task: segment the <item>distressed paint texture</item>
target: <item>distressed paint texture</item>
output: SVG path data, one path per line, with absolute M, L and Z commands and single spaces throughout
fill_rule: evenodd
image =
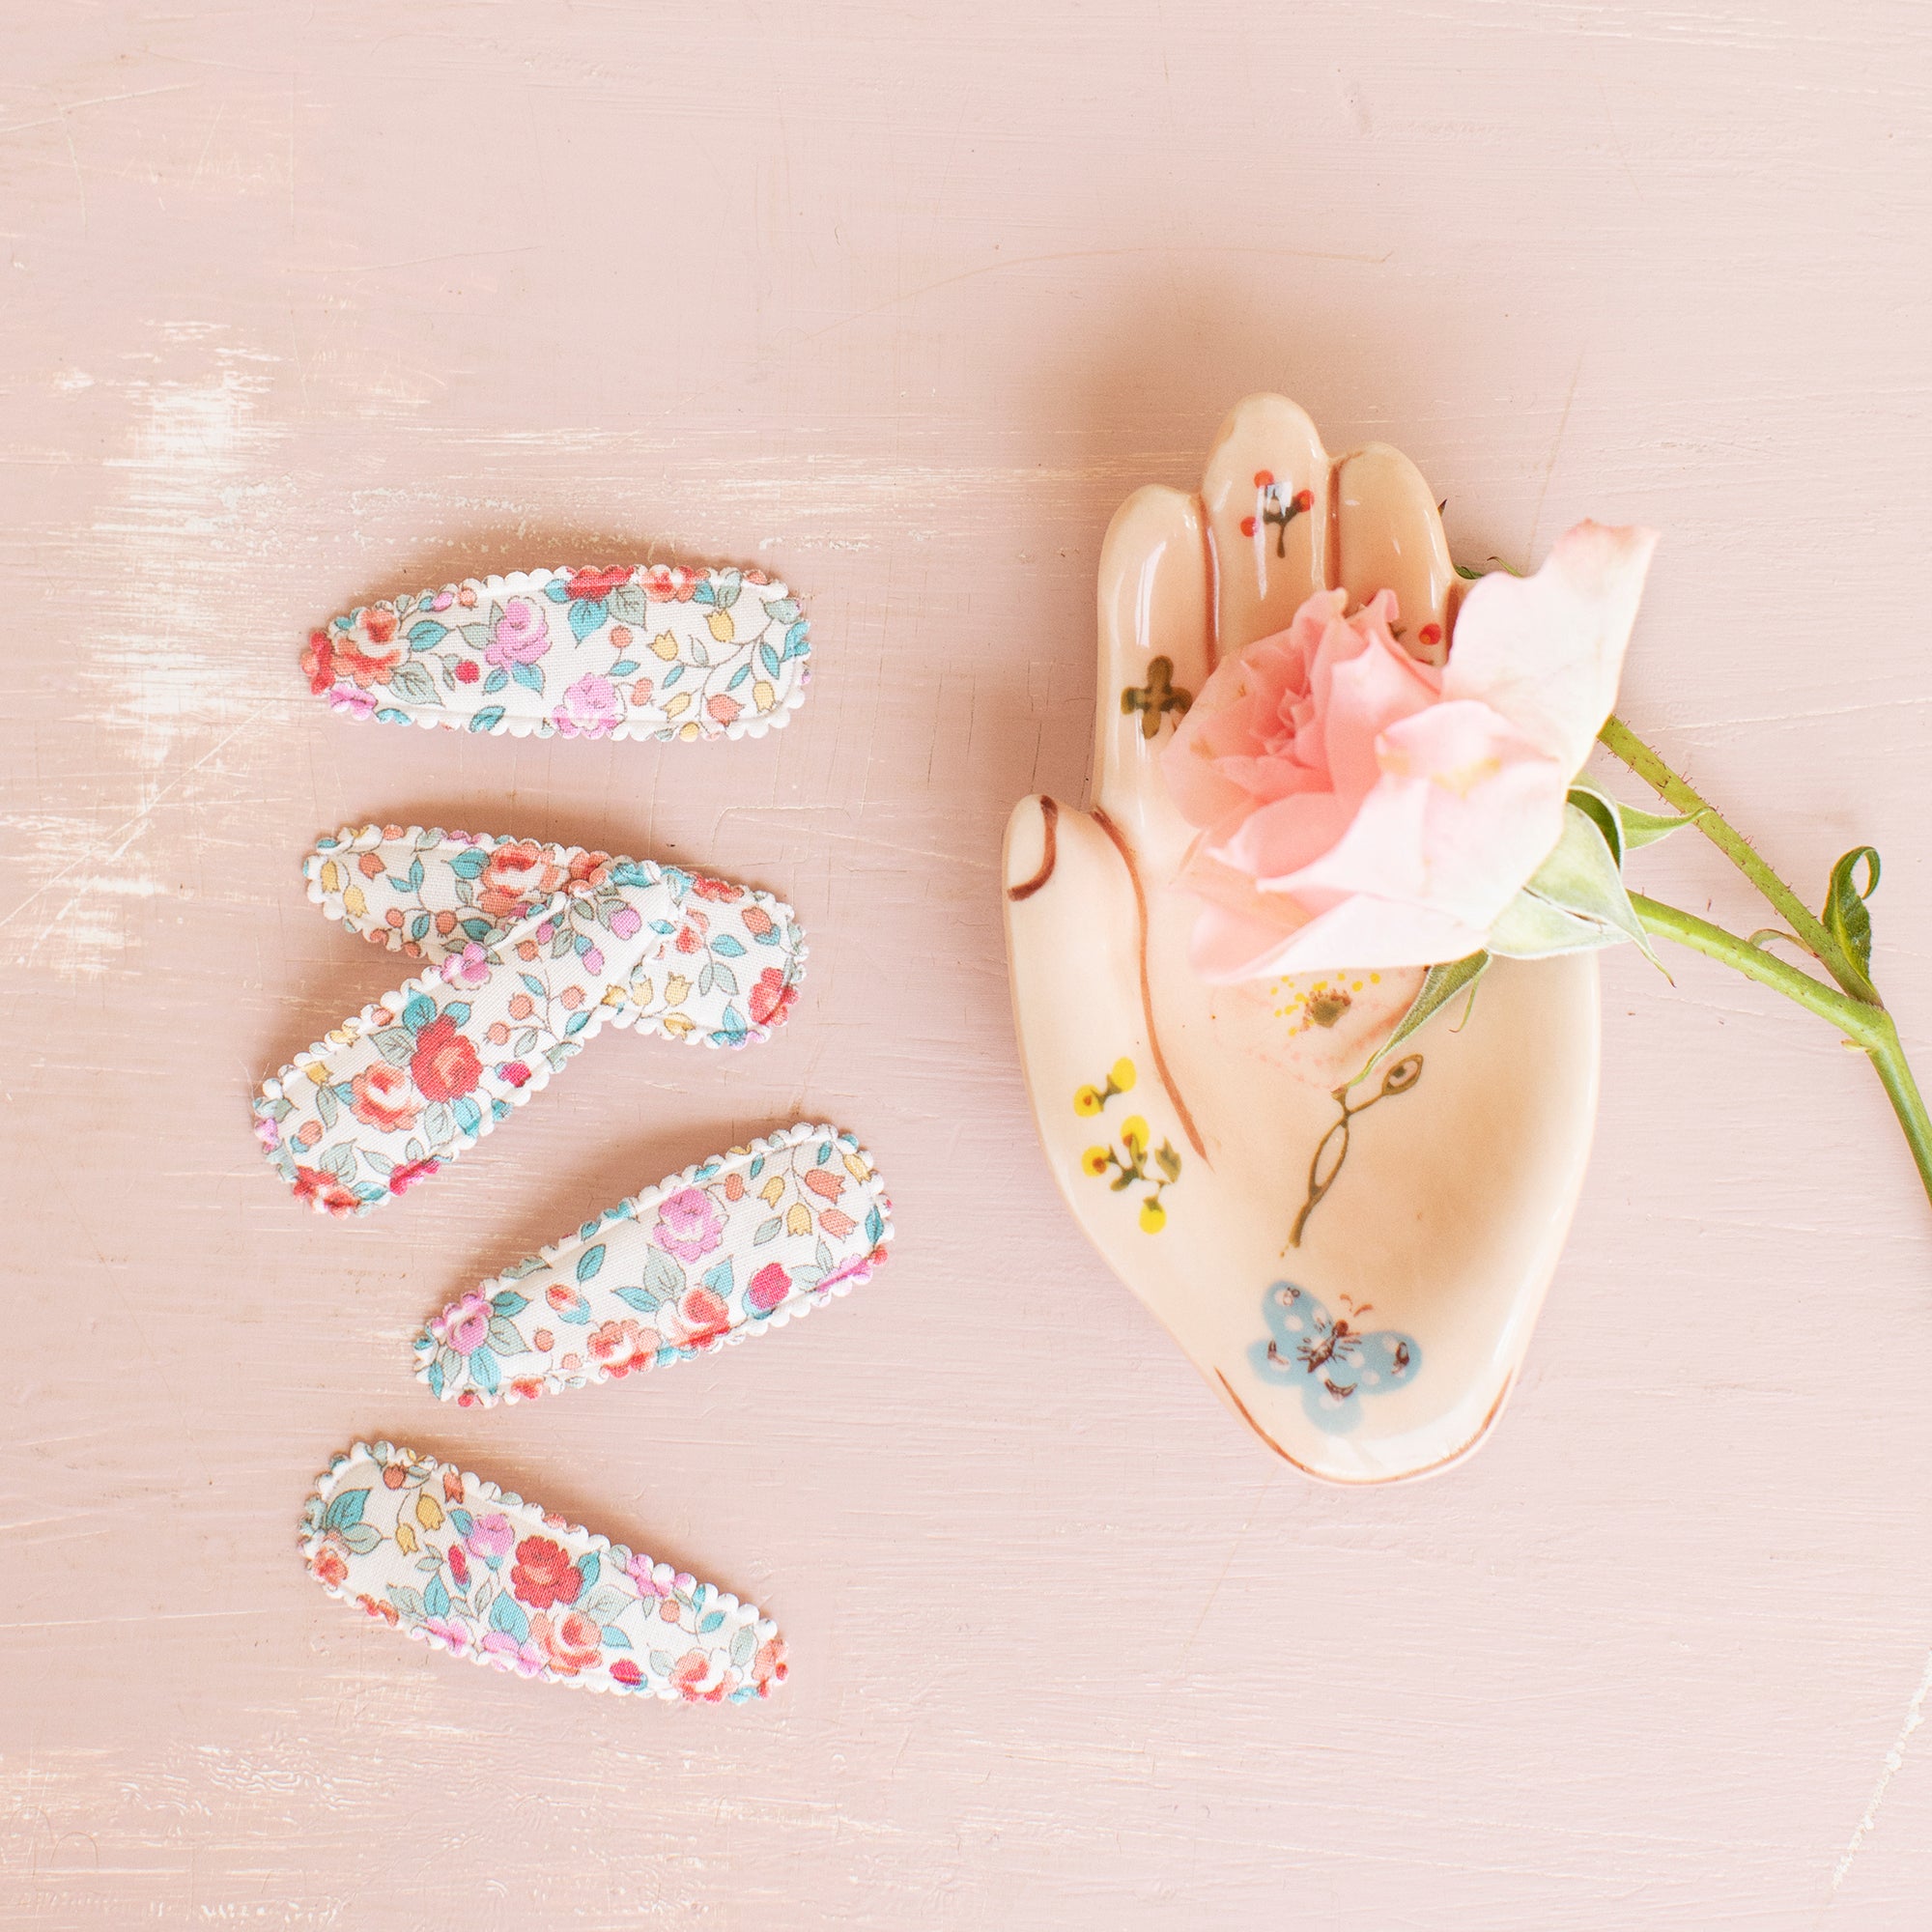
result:
M 1925 238 L 1932 213 L 1932 20 L 1916 5 L 1387 4 L 500 8 L 351 0 L 330 8 L 13 7 L 0 26 L 0 1186 L 10 1239 L 0 1469 L 0 1926 L 1436 1927 L 1921 1927 L 1932 1884 L 1932 1228 L 1875 1084 L 1822 1029 L 1700 963 L 1608 962 L 1604 1126 L 1581 1214 L 1511 1413 L 1476 1463 L 1431 1486 L 1330 1493 L 1270 1466 L 1080 1241 L 1036 1155 L 1007 1014 L 994 857 L 1009 800 L 1084 781 L 1095 549 L 1115 502 L 1143 479 L 1187 483 L 1225 406 L 1264 386 L 1297 395 L 1336 446 L 1387 435 L 1422 462 L 1463 557 L 1526 560 L 1584 512 L 1666 531 L 1633 659 L 1628 708 L 1804 881 L 1862 838 L 1886 850 L 1877 965 L 1910 1040 L 1932 1057 L 1932 883 L 1920 557 L 1932 504 Z M 251 1084 L 395 977 L 303 903 L 296 864 L 315 832 L 368 816 L 554 838 L 709 866 L 792 899 L 813 949 L 798 1018 L 771 1046 L 721 1060 L 617 1037 L 474 1157 L 369 1226 L 318 1221 L 265 1175 L 247 1129 Z M 798 1330 L 656 1379 L 487 1415 L 441 1412 L 410 1380 L 408 1337 L 449 1295 L 655 1176 L 807 1113 L 851 1123 L 891 1177 L 901 1235 L 878 1281 Z M 371 596 L 515 566 L 675 556 L 766 562 L 810 600 L 819 683 L 779 738 L 704 749 L 409 736 L 334 720 L 300 692 L 292 656 L 305 626 Z M 637 1709 L 459 1669 L 349 1617 L 300 1575 L 294 1518 L 314 1472 L 359 1433 L 411 1442 L 756 1597 L 791 1640 L 794 1681 L 757 1711 Z M 1642 862 L 1656 891 L 1753 917 L 1710 855 L 1672 845 Z

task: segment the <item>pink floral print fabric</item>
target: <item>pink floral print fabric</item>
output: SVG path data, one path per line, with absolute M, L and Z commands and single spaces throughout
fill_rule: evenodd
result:
M 459 953 L 465 984 L 481 984 L 486 945 L 554 893 L 606 872 L 627 876 L 657 870 L 635 860 L 541 841 L 370 824 L 323 837 L 302 864 L 309 898 L 347 931 L 434 966 Z M 734 1046 L 782 1021 L 802 980 L 807 949 L 791 906 L 772 895 L 703 875 L 688 876 L 677 929 L 657 960 L 623 984 L 611 1024 L 701 1044 Z M 619 907 L 611 917 L 611 931 L 619 941 L 635 938 L 637 911 Z
M 427 904 L 385 924 L 435 968 L 346 1021 L 263 1086 L 254 1105 L 257 1131 L 270 1164 L 302 1201 L 332 1215 L 364 1213 L 439 1171 L 549 1082 L 608 1022 L 733 1046 L 763 1038 L 787 1011 L 799 963 L 790 910 L 678 869 L 584 854 L 558 875 L 542 848 L 505 858 L 505 841 L 479 840 L 448 857 L 452 835 L 419 833 L 460 905 L 467 893 L 478 902 L 473 924 L 457 918 L 429 944 L 440 922 Z M 766 1000 L 729 996 L 703 1033 L 684 1002 L 691 991 L 711 1002 L 760 953 L 771 960 L 777 990 Z M 430 889 L 430 861 L 412 859 L 408 871 L 382 875 L 395 896 Z M 479 890 L 493 859 L 505 859 L 499 897 L 486 912 Z M 345 877 L 338 886 L 347 918 L 352 887 Z M 384 838 L 370 851 L 406 842 Z
M 301 1510 L 300 1548 L 308 1571 L 329 1594 L 356 1605 L 371 1618 L 450 1655 L 551 1683 L 695 1703 L 744 1703 L 769 1696 L 787 1675 L 783 1643 L 774 1623 L 750 1605 L 450 1466 L 384 1442 L 355 1444 L 333 1460 Z
M 312 692 L 341 713 L 387 722 L 518 735 L 693 740 L 755 736 L 783 724 L 804 697 L 810 677 L 808 623 L 785 584 L 757 570 L 697 570 L 679 565 L 542 570 L 465 582 L 363 607 L 309 633 L 300 665 Z
M 858 1285 L 886 1258 L 892 1235 L 890 1203 L 870 1159 L 852 1135 L 826 1125 L 800 1124 L 685 1170 L 603 1213 L 561 1241 L 449 1304 L 415 1339 L 416 1373 L 434 1394 L 464 1406 L 487 1406 L 628 1377 L 780 1327 Z

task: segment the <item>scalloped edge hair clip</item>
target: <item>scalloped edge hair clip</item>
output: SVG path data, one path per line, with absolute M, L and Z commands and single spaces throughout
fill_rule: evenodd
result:
M 356 1442 L 323 1472 L 301 1510 L 299 1547 L 310 1575 L 331 1595 L 429 1647 L 551 1684 L 695 1703 L 745 1703 L 768 1696 L 787 1676 L 784 1645 L 775 1624 L 751 1605 L 448 1464 L 385 1442 Z
M 892 1236 L 891 1205 L 874 1165 L 854 1135 L 830 1125 L 803 1122 L 687 1168 L 584 1223 L 577 1232 L 448 1304 L 414 1340 L 415 1373 L 434 1395 L 466 1406 L 486 1406 L 614 1379 L 734 1345 L 801 1317 L 866 1281 L 887 1257 Z
M 805 954 L 791 908 L 770 896 L 669 867 L 554 845 L 371 827 L 348 839 L 318 843 L 310 895 L 353 930 L 370 931 L 433 967 L 343 1023 L 263 1084 L 252 1109 L 268 1161 L 302 1201 L 336 1216 L 365 1212 L 440 1170 L 544 1087 L 607 1023 L 721 1047 L 761 1041 L 787 1014 Z M 743 961 L 770 953 L 777 986 L 763 1005 L 739 1013 L 724 986 L 737 986 Z M 480 892 L 500 864 L 507 896 L 483 908 Z M 462 914 L 474 906 L 482 936 L 473 937 Z M 384 904 L 375 921 L 369 892 Z
M 383 722 L 495 734 L 689 741 L 755 737 L 785 724 L 810 686 L 810 628 L 787 585 L 761 571 L 663 565 L 547 569 L 476 579 L 362 606 L 310 632 L 299 660 L 311 691 L 340 713 Z
M 740 1046 L 781 1025 L 796 998 L 809 952 L 792 907 L 773 894 L 701 874 L 570 845 L 502 836 L 369 823 L 320 837 L 301 866 L 309 900 L 351 934 L 447 972 L 466 973 L 512 923 L 524 919 L 549 895 L 589 881 L 606 868 L 627 879 L 647 873 L 687 881 L 683 919 L 655 973 L 639 972 L 619 990 L 611 1024 L 669 1038 L 721 1047 Z

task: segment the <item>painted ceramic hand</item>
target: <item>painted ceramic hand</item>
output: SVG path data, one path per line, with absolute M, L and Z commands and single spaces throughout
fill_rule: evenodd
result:
M 1005 847 L 1009 942 L 1017 1033 L 1042 1143 L 1068 1206 L 1110 1265 L 1161 1320 L 1221 1398 L 1275 1451 L 1310 1474 L 1345 1483 L 1395 1480 L 1439 1469 L 1473 1448 L 1501 1410 L 1574 1211 L 1595 1115 L 1598 1054 L 1597 970 L 1589 955 L 1492 965 L 1464 1022 L 1444 1015 L 1351 1087 L 1421 984 L 1414 968 L 1208 984 L 1188 960 L 1200 900 L 1174 886 L 1195 836 L 1171 800 L 1160 761 L 1175 726 L 1220 659 L 1283 629 L 1312 591 L 1341 587 L 1350 609 L 1391 590 L 1404 647 L 1439 665 L 1450 641 L 1459 591 L 1432 495 L 1412 463 L 1382 445 L 1331 461 L 1303 412 L 1280 397 L 1255 396 L 1236 410 L 1218 434 L 1200 495 L 1143 488 L 1115 516 L 1100 559 L 1097 724 L 1092 807 L 1082 813 L 1037 796 L 1015 808 Z

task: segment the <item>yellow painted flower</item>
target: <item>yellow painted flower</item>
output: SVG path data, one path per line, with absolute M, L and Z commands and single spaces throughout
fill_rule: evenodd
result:
M 1144 1118 L 1135 1116 L 1128 1119 L 1121 1128 L 1122 1137 L 1131 1151 L 1137 1155 L 1144 1153 L 1149 1143 L 1150 1133 L 1148 1124 Z
M 1076 1114 L 1084 1118 L 1091 1118 L 1100 1113 L 1104 1104 L 1103 1097 L 1097 1088 L 1088 1084 L 1076 1092 L 1073 1102 Z
M 1166 1209 L 1157 1199 L 1150 1198 L 1140 1206 L 1139 1224 L 1142 1231 L 1148 1234 L 1157 1234 L 1165 1227 L 1167 1219 Z
M 418 1493 L 415 1509 L 417 1520 L 425 1530 L 434 1531 L 441 1526 L 444 1513 L 436 1499 L 426 1489 Z
M 1116 1091 L 1123 1094 L 1132 1090 L 1136 1083 L 1137 1074 L 1132 1060 L 1123 1057 L 1116 1061 L 1110 1071 L 1110 1079 Z
M 776 692 L 772 684 L 763 680 L 757 680 L 753 687 L 753 700 L 755 710 L 762 714 L 772 710 L 776 702 Z
M 672 695 L 666 702 L 664 707 L 667 717 L 673 718 L 680 716 L 692 703 L 692 696 L 689 692 L 681 691 Z
M 319 1086 L 330 1084 L 329 1070 L 326 1064 L 312 1061 L 304 1070 L 314 1085 Z
M 1096 1146 L 1089 1148 L 1080 1158 L 1083 1172 L 1092 1177 L 1105 1176 L 1110 1163 L 1111 1155 L 1108 1149 Z
M 728 644 L 735 639 L 735 625 L 729 611 L 720 609 L 710 611 L 707 620 L 709 629 L 714 639 L 720 643 Z
M 352 884 L 345 888 L 342 897 L 345 910 L 352 917 L 360 918 L 366 914 L 367 904 L 363 891 L 359 886 Z
M 793 1236 L 801 1236 L 810 1234 L 812 1225 L 811 1216 L 808 1208 L 802 1202 L 794 1202 L 787 1211 L 785 1219 L 786 1232 Z
M 761 1198 L 769 1205 L 775 1206 L 783 1192 L 784 1182 L 782 1175 L 773 1174 L 765 1181 L 759 1191 Z
M 660 1017 L 657 1023 L 664 1032 L 675 1037 L 682 1037 L 696 1031 L 695 1024 L 687 1015 L 680 1012 L 668 1012 Z
M 324 863 L 320 870 L 320 882 L 325 892 L 331 893 L 340 890 L 342 882 L 341 869 L 337 862 L 331 859 Z
M 691 981 L 684 976 L 674 973 L 668 976 L 665 984 L 664 993 L 666 1004 L 670 1007 L 681 1006 L 689 994 Z
M 863 1184 L 870 1179 L 872 1170 L 857 1154 L 846 1152 L 842 1156 L 844 1166 L 855 1180 Z
M 678 644 L 675 637 L 670 631 L 666 631 L 651 639 L 649 647 L 660 659 L 668 663 L 675 660 L 678 654 Z
M 413 1528 L 405 1520 L 399 1520 L 395 1527 L 394 1538 L 397 1548 L 405 1553 L 414 1553 L 418 1547 L 417 1539 Z

